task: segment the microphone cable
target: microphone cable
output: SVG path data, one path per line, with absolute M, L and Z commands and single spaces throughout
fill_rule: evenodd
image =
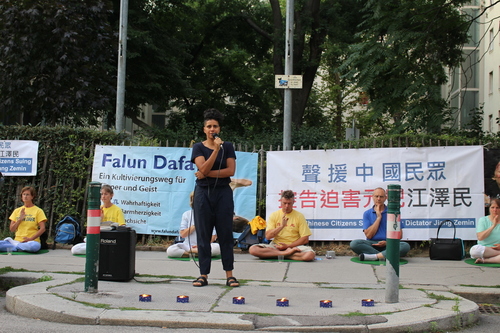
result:
M 219 164 L 218 173 L 215 182 L 213 186 L 213 190 L 215 190 L 219 177 L 221 167 L 224 156 L 224 151 L 223 144 L 220 145 L 222 152 L 221 158 Z M 192 191 L 194 192 L 193 197 L 193 204 L 191 208 L 192 213 L 188 224 L 188 228 L 190 228 L 194 219 L 194 214 L 196 213 L 194 207 L 194 199 L 196 192 L 196 181 L 195 183 L 195 189 Z M 191 243 L 189 235 L 188 234 L 188 239 L 189 255 L 199 270 L 199 267 L 200 269 L 199 263 L 196 262 L 194 253 L 192 252 Z M 210 196 L 210 184 L 208 178 L 209 177 L 206 177 L 207 187 L 208 196 Z M 211 247 L 211 238 L 213 237 L 210 237 L 210 245 Z M 212 205 L 210 203 L 210 207 L 213 209 Z M 211 232 L 212 234 L 213 232 L 213 227 Z M 199 252 L 198 253 L 198 259 L 199 257 Z M 196 230 L 196 225 L 195 227 L 195 232 Z M 199 247 L 198 246 L 198 251 L 199 251 Z
M 195 255 L 192 251 L 191 243 L 191 239 L 192 233 L 191 233 L 187 235 L 187 243 L 189 250 L 189 256 L 193 261 L 195 265 L 199 269 L 200 267 L 198 263 L 197 263 L 195 259 Z M 188 231 L 193 224 L 194 216 L 194 193 L 193 196 L 193 205 L 192 203 L 190 218 L 188 224 Z M 196 225 L 195 228 L 194 232 L 196 232 Z

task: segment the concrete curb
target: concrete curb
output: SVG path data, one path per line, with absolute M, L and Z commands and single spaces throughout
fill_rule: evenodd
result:
M 401 304 L 401 310 L 392 313 L 374 314 L 363 317 L 351 318 L 353 323 L 345 324 L 345 317 L 337 326 L 323 320 L 332 319 L 335 315 L 324 317 L 293 315 L 257 316 L 253 317 L 244 313 L 237 313 L 159 310 L 131 310 L 99 308 L 71 300 L 51 291 L 55 287 L 75 282 L 83 276 L 75 274 L 41 273 L 32 272 L 11 272 L 0 276 L 1 281 L 33 281 L 50 274 L 53 280 L 14 287 L 8 290 L 6 296 L 6 307 L 10 312 L 21 316 L 56 322 L 85 325 L 106 325 L 151 326 L 173 328 L 199 328 L 226 329 L 247 331 L 256 330 L 302 332 L 400 332 L 404 331 L 419 332 L 452 329 L 475 323 L 478 319 L 479 311 L 478 305 L 471 301 L 447 291 L 432 291 L 434 295 L 442 296 L 442 300 L 429 299 L 429 307 L 425 305 L 410 309 L 405 309 L 405 304 Z M 317 290 L 319 286 L 303 283 L 294 284 L 293 289 L 307 294 L 307 289 Z M 475 288 L 455 287 L 463 293 L 472 288 L 476 291 L 491 291 L 492 288 Z M 277 288 L 285 287 L 286 283 L 272 283 Z M 230 292 L 226 297 L 232 297 Z M 249 283 L 256 284 L 257 280 Z M 259 287 L 256 285 L 249 288 Z M 409 292 L 414 294 L 419 292 Z

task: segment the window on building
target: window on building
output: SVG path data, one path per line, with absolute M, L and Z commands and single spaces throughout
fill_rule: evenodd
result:
M 153 114 L 152 117 L 152 123 L 155 127 L 160 128 L 165 128 L 166 121 L 166 117 L 165 114 Z
M 492 70 L 489 74 L 489 94 L 493 94 L 493 72 Z
M 490 28 L 489 35 L 489 51 L 493 51 L 494 47 L 494 32 L 493 27 L 491 30 Z
M 493 131 L 493 116 L 491 113 L 488 117 L 488 131 L 491 132 Z
M 473 88 L 479 88 L 479 61 L 478 52 L 476 48 L 471 50 L 464 50 L 464 60 L 462 64 L 461 69 L 460 87 L 456 85 L 456 89 Z
M 479 20 L 475 20 L 475 21 L 471 23 L 468 33 L 469 35 L 468 41 L 464 44 L 464 47 L 478 47 L 479 44 L 481 39 L 480 34 L 480 27 Z M 479 14 L 479 7 L 475 8 L 471 7 L 466 7 L 462 9 L 463 13 L 469 17 L 477 17 Z M 485 38 L 484 33 L 483 31 L 483 39 Z M 475 4 L 471 4 L 472 7 Z
M 477 109 L 479 105 L 479 90 L 469 90 L 461 92 L 460 111 L 460 121 L 459 128 L 463 129 L 468 128 L 472 120 L 472 112 L 470 111 Z

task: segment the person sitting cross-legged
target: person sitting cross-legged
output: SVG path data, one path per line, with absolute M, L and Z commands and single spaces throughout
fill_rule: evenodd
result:
M 188 257 L 191 255 L 197 255 L 198 253 L 196 229 L 194 223 L 194 217 L 193 210 L 191 209 L 183 213 L 180 226 L 180 237 L 184 238 L 183 242 L 174 244 L 168 247 L 166 251 L 168 257 L 175 258 Z M 215 228 L 214 228 L 212 233 L 211 244 L 211 257 L 219 256 L 221 252 L 219 244 L 215 242 L 217 238 Z M 194 192 L 191 192 L 190 197 L 190 206 L 193 208 Z
M 366 236 L 366 240 L 362 239 L 353 240 L 350 244 L 351 249 L 357 254 L 358 254 L 361 261 L 368 261 L 385 260 L 386 256 L 387 213 L 387 206 L 384 204 L 387 197 L 385 190 L 379 187 L 374 190 L 372 196 L 375 205 L 370 209 L 364 212 L 363 217 L 363 231 Z M 410 244 L 400 241 L 400 257 L 404 257 L 410 251 Z
M 102 205 L 100 206 L 101 210 L 101 226 L 109 226 L 112 224 L 117 224 L 121 226 L 126 224 L 124 214 L 121 208 L 114 204 L 112 200 L 114 195 L 114 192 L 112 186 L 107 184 L 103 184 L 100 191 Z M 79 243 L 74 245 L 71 249 L 71 253 L 74 255 L 86 255 L 86 237 L 83 243 Z
M 47 221 L 46 215 L 42 209 L 35 205 L 33 201 L 36 197 L 36 191 L 34 187 L 30 186 L 26 186 L 21 191 L 21 199 L 24 205 L 14 210 L 10 217 L 10 231 L 15 233 L 15 238 L 8 237 L 0 241 L 0 252 L 9 251 L 38 252 L 41 248 L 40 236 L 46 231 L 45 224 Z
M 315 258 L 315 253 L 310 246 L 305 246 L 309 241 L 309 236 L 312 234 L 310 230 L 307 222 L 303 214 L 293 209 L 294 199 L 294 193 L 290 190 L 285 190 L 281 196 L 281 209 L 272 213 L 268 219 L 265 236 L 269 240 L 273 241 L 269 244 L 258 244 L 252 245 L 249 249 L 249 253 L 262 259 L 271 258 L 275 258 L 281 255 L 288 259 L 303 261 L 313 261 Z
M 489 208 L 490 214 L 480 218 L 477 224 L 476 229 L 478 242 L 470 250 L 471 258 L 476 259 L 475 263 L 492 263 L 496 264 L 500 263 L 500 199 L 492 198 Z

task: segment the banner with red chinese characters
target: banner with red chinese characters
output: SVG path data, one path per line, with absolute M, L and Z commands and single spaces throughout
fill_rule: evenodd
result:
M 294 208 L 304 214 L 312 232 L 310 240 L 348 240 L 365 238 L 363 231 L 363 212 L 373 207 L 372 193 L 375 188 L 380 187 L 387 189 L 388 184 L 399 184 L 401 188 L 401 227 L 403 240 L 426 240 L 436 237 L 436 232 L 440 222 L 447 219 L 452 220 L 456 227 L 456 237 L 468 240 L 476 240 L 475 224 L 478 219 L 485 215 L 484 201 L 483 146 L 448 146 L 446 147 L 350 149 L 297 151 L 276 151 L 267 153 L 266 211 L 267 216 L 280 208 L 280 193 L 287 189 L 295 191 L 295 203 Z M 440 237 L 449 238 L 453 237 L 453 226 L 449 224 L 441 228 Z

